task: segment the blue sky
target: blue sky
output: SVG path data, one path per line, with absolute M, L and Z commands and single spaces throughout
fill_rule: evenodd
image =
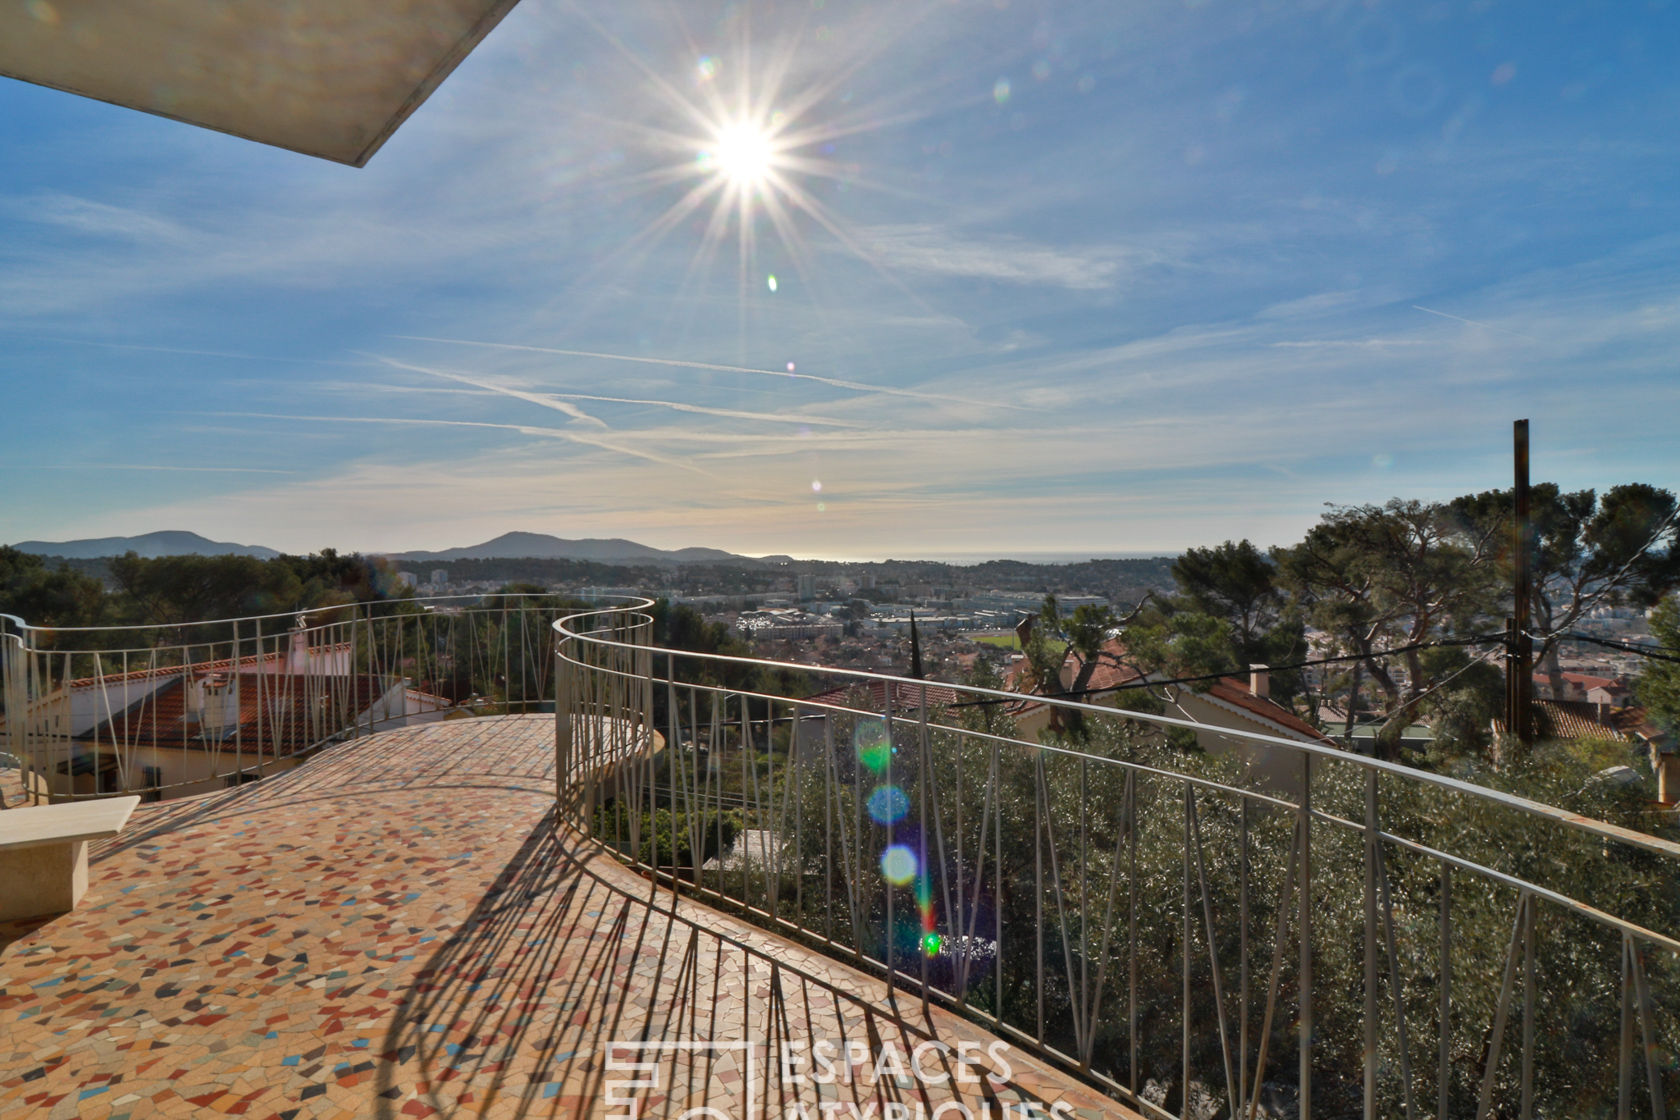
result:
M 1509 484 L 1510 421 L 1532 419 L 1535 477 L 1583 488 L 1636 480 L 1680 487 L 1680 81 L 1672 62 L 1680 15 L 1673 4 L 991 3 L 571 4 L 524 0 L 363 170 L 350 169 L 0 78 L 0 541 L 182 529 L 290 550 L 444 548 L 515 530 L 834 557 L 1170 550 L 1232 538 L 1288 544 L 1332 503 L 1436 497 Z M 718 172 L 715 131 L 743 107 L 772 133 L 776 183 L 738 186 Z

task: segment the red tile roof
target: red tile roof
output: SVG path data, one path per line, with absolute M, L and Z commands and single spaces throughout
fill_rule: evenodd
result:
M 142 680 L 181 674 L 184 670 L 182 665 L 162 665 L 120 673 L 111 673 L 75 679 L 68 683 L 71 688 L 98 687 L 124 681 Z M 278 650 L 259 655 L 247 655 L 237 659 L 237 668 L 242 671 L 261 665 L 266 666 L 285 661 L 290 657 L 290 650 Z M 343 642 L 322 646 L 311 646 L 307 649 L 311 659 L 318 659 L 325 655 L 334 655 L 343 653 L 351 648 L 351 642 Z M 235 667 L 235 659 L 226 659 L 191 663 L 190 668 L 200 672 L 225 671 Z
M 1256 696 L 1251 690 L 1248 681 L 1233 676 L 1219 679 L 1206 694 L 1239 708 L 1257 720 L 1274 724 L 1293 733 L 1334 745 L 1334 741 L 1318 729 L 1272 700 Z
M 1064 693 L 1074 694 L 1074 698 L 1089 699 L 1125 684 L 1142 679 L 1142 672 L 1126 662 L 1127 652 L 1119 638 L 1108 640 L 1097 652 L 1096 657 L 1088 661 L 1078 652 L 1070 649 L 1065 655 L 1059 671 L 1060 680 Z M 1031 666 L 1023 659 L 1012 664 L 1006 672 L 1006 687 L 1022 691 L 1022 679 Z
M 209 728 L 188 710 L 185 683 L 178 678 L 132 704 L 129 708 L 77 737 L 81 740 L 108 744 L 183 749 L 221 749 L 238 741 L 250 748 L 285 753 L 305 748 L 349 726 L 353 718 L 374 705 L 391 687 L 377 676 L 336 677 L 247 673 L 232 674 L 195 672 L 194 681 L 221 681 L 223 687 L 238 687 L 237 721 Z
M 1076 651 L 1069 651 L 1063 661 L 1060 674 L 1062 686 L 1070 698 L 1088 702 L 1098 701 L 1121 686 L 1148 679 L 1143 672 L 1126 662 L 1127 652 L 1119 637 L 1104 643 L 1095 658 L 1088 662 Z M 1274 725 L 1280 731 L 1322 742 L 1333 743 L 1325 734 L 1277 703 L 1254 695 L 1247 680 L 1227 676 L 1214 683 L 1205 694 L 1238 708 L 1257 721 Z M 1005 686 L 1017 690 L 1028 666 L 1024 661 L 1011 666 Z M 1009 714 L 1017 715 L 1041 706 L 1044 701 L 1032 700 L 1010 705 Z
M 815 702 L 841 705 L 861 702 L 861 692 L 866 686 L 868 693 L 868 704 L 873 711 L 884 711 L 889 693 L 888 684 L 892 686 L 890 692 L 894 712 L 915 710 L 920 707 L 924 693 L 929 709 L 947 707 L 960 701 L 963 697 L 957 690 L 940 684 L 872 679 L 862 684 L 856 683 L 840 686 L 806 698 Z
M 1143 680 L 1145 675 L 1138 669 L 1126 662 L 1127 651 L 1118 637 L 1104 643 L 1094 658 L 1087 660 L 1077 650 L 1068 650 L 1059 669 L 1063 698 L 1090 703 L 1098 702 L 1121 686 Z M 1024 660 L 1012 663 L 1005 675 L 1005 688 L 1024 692 L 1028 690 L 1027 675 L 1030 671 L 1030 663 Z M 1042 700 L 1023 700 L 1006 706 L 1005 711 L 1011 715 L 1020 715 L 1044 705 Z M 1031 687 L 1031 695 L 1046 696 L 1041 687 Z
M 1615 726 L 1599 721 L 1598 705 L 1583 701 L 1534 700 L 1532 704 L 1534 731 L 1536 739 L 1627 741 L 1630 737 Z M 1503 716 L 1494 718 L 1492 725 L 1496 734 L 1507 734 L 1507 728 Z M 1612 714 L 1609 718 L 1614 722 L 1616 717 Z

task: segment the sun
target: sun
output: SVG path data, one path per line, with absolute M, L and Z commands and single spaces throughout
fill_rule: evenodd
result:
M 867 191 L 889 189 L 864 175 L 850 156 L 852 137 L 910 123 L 938 112 L 937 104 L 853 101 L 850 84 L 875 55 L 914 23 L 893 24 L 849 54 L 805 50 L 804 32 L 771 38 L 772 48 L 755 50 L 746 20 L 736 20 L 739 41 L 726 53 L 701 55 L 685 30 L 682 52 L 659 62 L 643 57 L 603 29 L 595 28 L 633 68 L 637 87 L 652 99 L 652 112 L 637 120 L 604 118 L 642 155 L 610 180 L 622 194 L 675 195 L 615 250 L 615 259 L 643 261 L 656 245 L 678 230 L 697 236 L 681 284 L 697 289 L 711 282 L 714 264 L 733 255 L 743 315 L 751 291 L 776 293 L 797 277 L 814 293 L 825 281 L 813 248 L 813 237 L 825 237 L 868 264 L 913 300 L 920 298 L 889 272 L 868 243 L 854 234 L 834 199 L 855 188 Z M 759 255 L 768 234 L 780 266 L 772 271 Z M 735 242 L 734 254 L 723 252 L 728 241 Z
M 775 169 L 777 154 L 772 134 L 765 128 L 749 120 L 725 122 L 718 127 L 710 148 L 702 154 L 711 171 L 741 190 L 758 190 L 769 182 Z

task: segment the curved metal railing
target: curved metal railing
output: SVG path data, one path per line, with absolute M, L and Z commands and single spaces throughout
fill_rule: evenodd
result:
M 1069 732 L 1030 742 L 1020 695 L 866 673 L 654 648 L 648 600 L 567 616 L 556 623 L 558 796 L 568 823 L 659 881 L 875 971 L 922 999 L 951 1006 L 1157 1116 L 1663 1116 L 1671 1093 L 1680 987 L 1680 845 L 1609 818 L 1633 809 L 1590 789 L 1568 808 L 1303 741 L 1097 703 L 1043 701 Z
M 0 800 L 68 800 L 137 792 L 150 798 L 200 793 L 287 769 L 324 746 L 373 731 L 484 711 L 534 711 L 553 704 L 549 626 L 558 612 L 551 596 L 504 594 L 356 603 L 308 611 L 167 625 L 44 628 L 0 614 L 0 751 L 19 758 L 19 768 L 0 771 L 0 781 L 20 784 Z

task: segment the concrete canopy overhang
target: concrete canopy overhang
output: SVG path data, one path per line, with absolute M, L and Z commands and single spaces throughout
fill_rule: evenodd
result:
M 146 0 L 26 0 L 0 5 L 0 74 L 360 168 L 518 0 Z

